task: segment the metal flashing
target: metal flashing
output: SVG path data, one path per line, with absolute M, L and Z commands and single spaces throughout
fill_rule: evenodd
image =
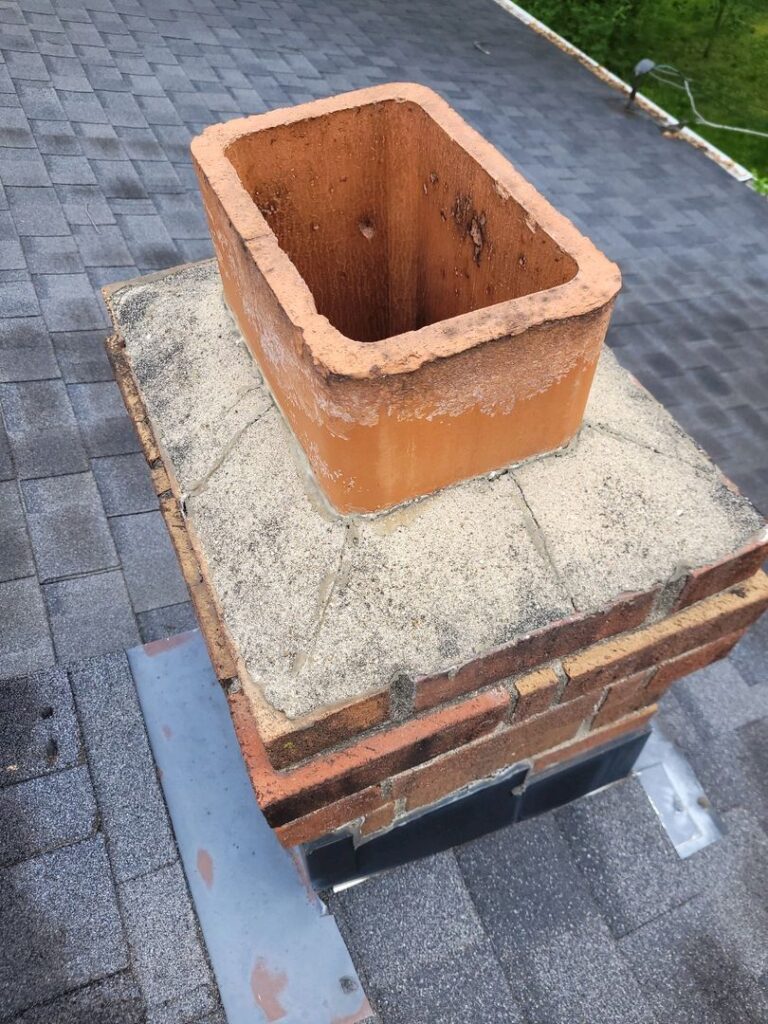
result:
M 673 743 L 664 736 L 657 724 L 653 723 L 649 739 L 634 768 L 634 772 L 644 789 L 652 806 L 680 857 L 684 859 L 721 838 L 722 830 L 707 798 L 690 765 Z
M 259 809 L 232 726 L 227 703 L 198 630 L 129 650 L 128 657 L 185 871 L 229 1024 L 259 1024 L 274 1021 L 290 1024 L 356 1023 L 371 1015 L 370 1006 L 335 922 L 300 872 L 301 863 L 282 847 Z

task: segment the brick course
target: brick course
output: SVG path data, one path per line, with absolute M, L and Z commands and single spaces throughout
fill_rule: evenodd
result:
M 561 681 L 553 664 L 518 678 L 510 688 L 518 696 L 509 722 L 502 721 L 509 708 L 507 691 L 497 687 L 404 724 L 361 738 L 337 753 L 314 758 L 290 772 L 275 773 L 264 754 L 259 767 L 251 765 L 253 778 L 269 819 L 278 824 L 277 832 L 286 845 L 304 842 L 356 821 L 359 834 L 369 836 L 390 826 L 401 815 L 428 805 L 520 761 L 531 759 L 537 773 L 642 728 L 656 711 L 655 701 L 672 681 L 725 655 L 768 602 L 768 579 L 760 572 L 748 582 L 647 627 L 595 645 L 563 662 L 572 684 L 552 707 Z M 707 641 L 712 632 L 735 623 L 738 629 Z M 691 648 L 687 645 L 704 638 L 705 642 Z
M 768 557 L 768 528 L 764 528 L 748 543 L 735 553 L 715 563 L 692 570 L 687 577 L 682 589 L 675 604 L 676 609 L 683 608 L 743 581 L 759 570 Z
M 540 773 L 558 765 L 582 756 L 625 735 L 629 735 L 641 730 L 658 711 L 657 705 L 652 704 L 602 728 L 594 730 L 587 735 L 535 757 L 533 763 L 533 771 Z
M 432 707 L 466 693 L 544 664 L 556 658 L 570 654 L 602 639 L 636 628 L 647 620 L 658 594 L 656 588 L 650 591 L 622 595 L 604 609 L 590 614 L 579 614 L 553 623 L 513 642 L 481 656 L 451 671 L 416 680 L 415 709 L 420 710 Z
M 564 660 L 563 666 L 569 679 L 565 697 L 590 691 L 675 657 L 727 634 L 744 628 L 756 620 L 768 605 L 768 577 L 761 571 L 731 591 L 708 598 L 651 626 L 606 642 Z
M 553 668 L 548 667 L 526 675 L 516 680 L 513 689 L 517 696 L 517 700 L 513 712 L 513 722 L 519 722 L 536 715 L 548 709 L 553 702 L 561 680 Z
M 319 808 L 276 828 L 276 832 L 284 846 L 294 846 L 319 837 L 364 816 L 377 813 L 385 805 L 385 799 L 380 786 L 376 785 L 342 798 Z
M 322 713 L 305 716 L 301 719 L 286 721 L 285 717 L 270 711 L 266 701 L 261 701 L 263 712 L 260 718 L 266 749 L 272 764 L 280 770 L 343 742 L 353 736 L 366 732 L 386 722 L 389 716 L 390 697 L 388 691 L 381 691 L 328 712 L 324 708 Z M 270 718 L 274 725 L 274 733 L 270 735 Z M 252 695 L 252 700 L 259 697 Z
M 609 724 L 640 708 L 647 701 L 645 691 L 652 671 L 646 670 L 610 685 L 607 689 L 594 720 L 594 726 L 598 728 Z
M 586 696 L 533 717 L 518 725 L 503 729 L 491 736 L 482 738 L 460 749 L 453 750 L 432 761 L 393 778 L 391 791 L 394 798 L 404 798 L 407 811 L 433 802 L 475 781 L 488 777 L 507 766 L 531 756 L 539 750 L 556 746 L 573 736 L 584 723 L 590 719 L 596 704 L 596 696 Z
M 386 828 L 391 825 L 395 817 L 396 809 L 397 805 L 394 801 L 390 801 L 375 810 L 368 813 L 361 824 L 360 829 L 360 835 L 364 836 L 373 834 Z
M 647 699 L 658 700 L 673 682 L 710 664 L 726 656 L 741 638 L 746 630 L 740 630 L 720 638 L 686 653 L 661 665 L 653 675 L 645 691 Z
M 278 777 L 256 779 L 257 788 L 261 788 L 261 804 L 270 823 L 278 825 L 315 809 L 320 802 L 331 802 L 454 748 L 462 746 L 496 727 L 508 712 L 509 694 L 497 688 L 393 728 L 384 730 L 341 750 L 316 758 Z

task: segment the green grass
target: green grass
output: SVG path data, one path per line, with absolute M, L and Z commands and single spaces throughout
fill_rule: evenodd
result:
M 729 0 L 719 33 L 715 37 L 708 58 L 703 55 L 717 15 L 718 0 L 526 0 L 522 0 L 528 11 L 625 80 L 630 81 L 634 65 L 643 57 L 675 66 L 689 78 L 699 112 L 712 121 L 768 132 L 768 0 Z M 719 130 L 696 124 L 684 93 L 646 76 L 640 86 L 642 92 L 764 180 L 768 177 L 768 139 Z

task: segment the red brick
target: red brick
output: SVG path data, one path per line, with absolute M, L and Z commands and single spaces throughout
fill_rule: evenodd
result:
M 291 847 L 317 839 L 365 815 L 374 814 L 381 808 L 384 798 L 380 786 L 373 786 L 322 807 L 275 829 L 279 839 L 284 846 Z
M 600 729 L 592 731 L 586 736 L 573 742 L 565 744 L 544 753 L 534 759 L 533 770 L 538 774 L 554 766 L 573 759 L 623 736 L 640 730 L 657 712 L 657 705 L 652 704 Z
M 768 605 L 768 577 L 761 571 L 731 591 L 708 598 L 649 627 L 605 642 L 564 660 L 563 666 L 569 678 L 565 692 L 565 696 L 592 691 L 714 641 L 727 634 L 739 631 L 755 621 Z
M 260 780 L 260 802 L 269 823 L 276 827 L 308 813 L 322 804 L 332 802 L 451 749 L 460 747 L 495 728 L 508 713 L 509 695 L 504 689 L 484 692 L 457 704 L 368 736 L 346 748 L 327 754 L 280 775 L 279 779 Z
M 551 706 L 560 682 L 559 677 L 553 669 L 548 667 L 526 675 L 516 680 L 514 686 L 517 696 L 512 722 L 517 723 L 544 712 Z
M 292 721 L 265 706 L 259 709 L 259 725 L 270 760 L 276 768 L 283 769 L 378 726 L 386 721 L 389 715 L 389 691 L 381 691 L 331 710 L 324 708 L 302 719 Z M 278 721 L 274 734 L 270 736 L 271 719 Z
M 768 557 L 768 527 L 765 527 L 745 545 L 737 551 L 718 562 L 692 570 L 688 576 L 675 605 L 675 610 L 683 608 L 730 587 L 748 578 L 759 570 Z
M 389 826 L 394 819 L 396 805 L 394 801 L 391 801 L 374 810 L 366 814 L 365 818 L 360 827 L 360 835 L 367 836 L 375 833 Z
M 656 700 L 664 693 L 673 682 L 712 663 L 726 656 L 740 639 L 746 631 L 742 630 L 727 635 L 661 665 L 653 676 L 647 688 L 648 699 Z
M 453 750 L 423 765 L 394 777 L 391 791 L 393 798 L 405 798 L 408 811 L 429 804 L 471 783 L 491 776 L 502 769 L 531 756 L 541 750 L 558 745 L 574 735 L 585 721 L 591 718 L 597 698 L 588 696 L 564 705 L 560 705 L 519 724 L 507 727 L 460 749 Z
M 576 615 L 556 622 L 520 638 L 511 644 L 497 648 L 453 670 L 416 680 L 414 704 L 417 711 L 433 707 L 467 693 L 545 664 L 554 659 L 570 654 L 607 637 L 636 628 L 645 622 L 653 605 L 658 591 L 623 594 L 607 607 L 599 611 L 585 615 Z
M 607 689 L 602 703 L 599 708 L 593 724 L 593 728 L 599 728 L 609 724 L 637 710 L 653 699 L 646 695 L 646 687 L 652 670 L 646 670 L 610 685 Z

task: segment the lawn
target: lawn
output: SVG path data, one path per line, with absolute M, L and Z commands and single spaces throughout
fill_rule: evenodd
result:
M 715 29 L 720 0 L 521 0 L 529 12 L 628 82 L 635 64 L 643 57 L 675 66 L 689 78 L 698 110 L 710 121 L 768 132 L 768 0 L 725 0 L 720 28 Z M 645 76 L 640 90 L 762 178 L 768 178 L 768 139 L 730 132 L 695 124 L 685 93 Z

